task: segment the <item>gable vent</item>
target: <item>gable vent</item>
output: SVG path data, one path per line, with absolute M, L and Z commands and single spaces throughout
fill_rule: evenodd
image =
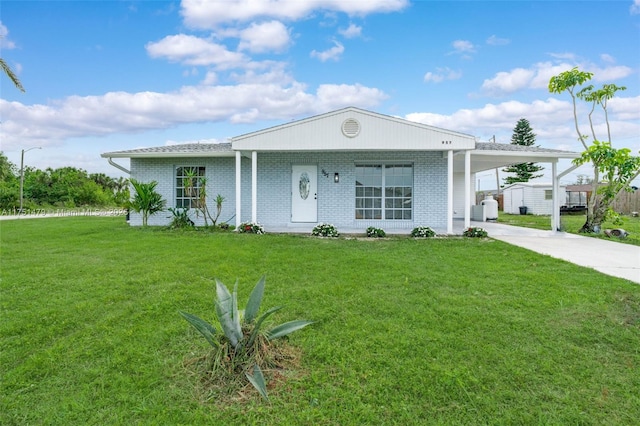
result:
M 345 120 L 342 124 L 342 133 L 346 136 L 351 138 L 355 137 L 359 134 L 360 130 L 360 123 L 356 120 L 352 118 L 350 118 Z

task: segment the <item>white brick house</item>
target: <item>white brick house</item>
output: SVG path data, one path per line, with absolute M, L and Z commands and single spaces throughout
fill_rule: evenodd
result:
M 232 138 L 230 143 L 210 144 L 188 144 L 103 153 L 103 157 L 141 182 L 158 181 L 157 189 L 167 201 L 167 207 L 183 207 L 181 175 L 186 169 L 207 178 L 208 207 L 215 211 L 214 199 L 218 193 L 225 198 L 220 219 L 236 225 L 249 221 L 261 223 L 266 229 L 310 231 L 317 223 L 328 222 L 343 230 L 361 230 L 374 226 L 390 231 L 409 232 L 416 226 L 425 225 L 441 232 L 452 233 L 454 218 L 464 219 L 466 227 L 469 223 L 475 173 L 522 162 L 551 163 L 555 185 L 561 176 L 555 169 L 559 158 L 576 158 L 578 153 L 512 145 L 476 142 L 473 136 L 409 121 L 356 108 L 350 107 Z M 166 225 L 170 222 L 169 213 L 149 217 L 149 225 Z M 118 158 L 130 158 L 130 171 L 112 161 Z M 141 225 L 141 218 L 132 213 L 131 225 Z M 560 221 L 553 215 L 552 228 Z

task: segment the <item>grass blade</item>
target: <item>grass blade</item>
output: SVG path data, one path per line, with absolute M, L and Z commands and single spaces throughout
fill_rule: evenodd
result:
M 250 383 L 255 387 L 263 398 L 269 401 L 267 392 L 266 383 L 262 372 L 259 366 L 255 363 L 253 370 L 253 376 L 252 376 L 245 372 L 245 374 Z
M 191 314 L 182 311 L 178 311 L 194 328 L 200 332 L 211 345 L 216 348 L 219 347 L 219 343 L 214 336 L 217 334 L 217 330 L 211 324 L 195 315 Z

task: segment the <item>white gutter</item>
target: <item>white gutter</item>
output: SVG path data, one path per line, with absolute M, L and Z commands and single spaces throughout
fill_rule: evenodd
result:
M 114 162 L 113 161 L 111 157 L 107 157 L 109 164 L 118 169 L 129 175 L 131 174 L 130 170 L 128 170 L 122 166 Z

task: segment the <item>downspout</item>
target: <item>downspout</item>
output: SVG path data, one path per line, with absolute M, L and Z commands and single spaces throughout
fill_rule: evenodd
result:
M 118 169 L 129 175 L 131 174 L 130 170 L 125 169 L 124 167 L 114 162 L 113 161 L 111 157 L 108 157 L 107 159 L 109 164 Z

